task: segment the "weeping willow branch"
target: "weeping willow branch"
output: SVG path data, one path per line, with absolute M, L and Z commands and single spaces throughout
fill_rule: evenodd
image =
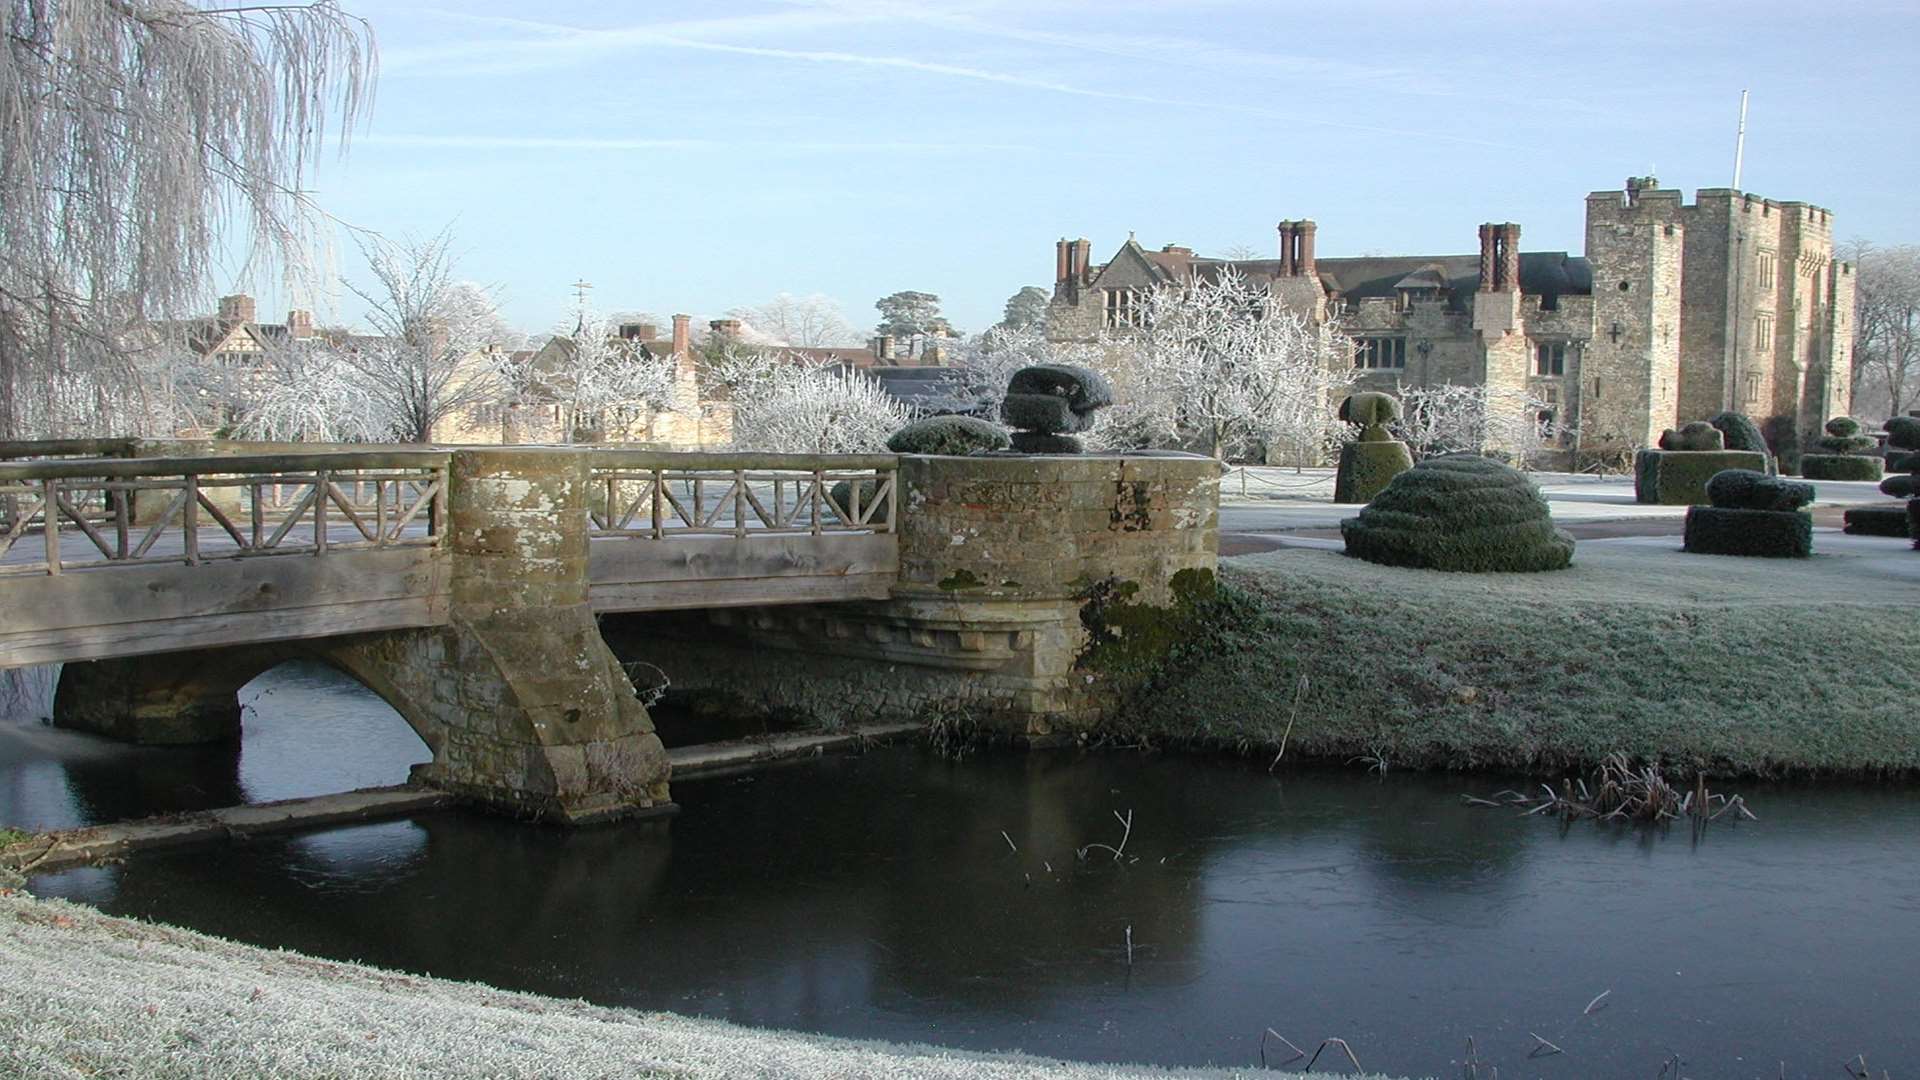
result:
M 208 9 L 173 0 L 0 0 L 0 252 L 0 437 L 71 435 L 98 421 L 73 401 L 120 402 L 136 394 L 129 356 L 154 345 L 151 321 L 183 315 L 205 300 L 210 273 L 224 245 L 244 240 L 250 272 L 305 273 L 314 211 L 300 190 L 316 158 L 335 137 L 339 145 L 369 110 L 376 60 L 371 30 L 331 2 Z

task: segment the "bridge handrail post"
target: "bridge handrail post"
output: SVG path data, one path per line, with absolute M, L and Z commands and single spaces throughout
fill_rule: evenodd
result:
M 43 483 L 43 500 L 42 512 L 45 553 L 49 575 L 59 575 L 61 571 L 58 513 L 59 478 L 49 477 Z

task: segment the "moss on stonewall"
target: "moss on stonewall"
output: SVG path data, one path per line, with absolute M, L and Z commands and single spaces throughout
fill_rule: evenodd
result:
M 955 571 L 937 583 L 938 588 L 945 591 L 954 591 L 986 587 L 987 582 L 981 580 L 970 571 L 963 568 Z
M 1161 605 L 1139 602 L 1139 584 L 1111 577 L 1093 582 L 1082 592 L 1081 622 L 1089 634 L 1089 642 L 1076 661 L 1076 667 L 1108 676 L 1126 687 L 1151 677 L 1175 653 L 1218 618 L 1219 587 L 1214 574 L 1208 569 L 1191 568 L 1178 571 L 1170 581 L 1171 602 Z

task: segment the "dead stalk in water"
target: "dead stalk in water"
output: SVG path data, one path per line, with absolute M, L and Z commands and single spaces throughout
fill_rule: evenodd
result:
M 1310 1072 L 1322 1051 L 1329 1045 L 1337 1045 L 1348 1057 L 1357 1072 L 1364 1072 L 1364 1068 L 1358 1062 L 1357 1057 L 1344 1039 L 1336 1037 L 1329 1037 L 1324 1040 L 1316 1050 L 1308 1062 L 1303 1071 Z
M 1130 836 L 1133 817 L 1133 812 L 1130 808 L 1123 817 L 1119 812 L 1114 812 L 1114 816 L 1123 826 L 1123 835 L 1118 847 L 1097 843 L 1092 843 L 1081 848 L 1077 852 L 1078 858 L 1084 861 L 1089 851 L 1099 849 L 1111 851 L 1113 861 L 1117 862 L 1123 857 L 1125 848 Z
M 1296 691 L 1290 709 L 1289 716 L 1277 754 L 1269 766 L 1270 774 L 1283 758 L 1290 734 L 1296 718 L 1300 700 L 1309 684 L 1308 676 L 1303 673 L 1296 682 Z
M 1277 1062 L 1284 1065 L 1305 1057 L 1306 1053 L 1270 1027 L 1265 1030 L 1261 1038 L 1259 1049 L 1261 1065 L 1263 1069 L 1268 1067 L 1265 1045 L 1269 1036 L 1275 1039 L 1292 1052 L 1292 1056 Z
M 1129 924 L 1125 929 L 1125 941 L 1127 965 L 1130 969 L 1133 965 L 1134 946 L 1132 938 L 1131 925 Z
M 1000 834 L 1006 842 L 1013 853 L 1018 853 L 1017 845 L 1013 842 L 1005 830 L 1001 830 Z
M 1548 1056 L 1563 1054 L 1563 1050 L 1555 1044 L 1533 1032 L 1528 1033 L 1535 1041 L 1535 1045 L 1530 1051 L 1527 1057 Z
M 1610 995 L 1612 990 L 1608 989 L 1595 996 L 1587 1005 L 1583 1011 L 1582 1015 L 1589 1015 L 1599 1006 L 1603 999 Z

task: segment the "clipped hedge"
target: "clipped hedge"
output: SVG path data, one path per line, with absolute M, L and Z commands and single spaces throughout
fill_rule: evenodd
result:
M 1707 482 L 1706 489 L 1711 505 L 1721 508 L 1773 511 L 1794 511 L 1813 503 L 1816 489 L 1809 483 L 1782 479 L 1747 469 L 1729 469 L 1716 474 Z
M 1731 469 L 1740 469 L 1765 472 L 1768 464 L 1766 454 L 1750 451 L 1670 451 L 1649 449 L 1639 451 L 1635 457 L 1635 498 L 1638 503 L 1666 505 L 1708 504 L 1706 484 L 1717 473 Z
M 1810 556 L 1812 544 L 1812 517 L 1807 511 L 1776 511 L 1703 506 L 1693 506 L 1687 511 L 1682 548 L 1687 552 L 1740 556 L 1802 558 Z
M 889 437 L 886 446 L 890 452 L 943 456 L 961 456 L 1010 448 L 1010 439 L 1007 430 L 986 420 L 965 416 L 935 416 L 913 421 L 900 428 Z
M 1710 418 L 1707 423 L 1722 432 L 1725 450 L 1741 450 L 1768 453 L 1769 449 L 1758 427 L 1750 417 L 1742 413 L 1730 411 L 1723 411 Z
M 1908 507 L 1906 502 L 1849 508 L 1843 514 L 1844 526 L 1843 531 L 1848 534 L 1906 538 L 1910 536 Z
M 1802 456 L 1800 471 L 1802 476 L 1809 480 L 1842 481 L 1878 481 L 1884 476 L 1885 460 L 1879 457 L 1848 453 L 1838 454 L 1809 454 Z M 1867 438 L 1869 444 L 1873 439 Z
M 1885 426 L 1888 436 L 1888 443 L 1890 447 L 1906 450 L 1920 450 L 1920 417 L 1908 416 L 1900 416 L 1889 419 Z
M 1067 398 L 1048 394 L 1022 393 L 1009 392 L 1004 399 L 1001 410 L 1001 418 L 1012 427 L 1047 434 L 1067 434 L 1085 431 L 1091 427 L 1095 414 L 1091 411 L 1080 413 L 1073 411 Z
M 1380 564 L 1461 572 L 1528 572 L 1563 569 L 1570 564 L 1574 546 L 1572 536 L 1554 526 L 1545 500 L 1526 475 L 1491 459 L 1467 453 L 1427 459 L 1395 477 L 1358 516 L 1340 523 L 1348 555 Z
M 1337 471 L 1333 501 L 1337 503 L 1365 503 L 1370 501 L 1397 476 L 1414 466 L 1408 445 L 1395 441 L 1357 441 L 1342 445 Z
M 1041 364 L 1021 368 L 1010 377 L 1008 394 L 1040 394 L 1064 398 L 1074 412 L 1083 412 L 1112 405 L 1114 400 L 1112 385 L 1102 374 L 1090 368 L 1080 366 Z

